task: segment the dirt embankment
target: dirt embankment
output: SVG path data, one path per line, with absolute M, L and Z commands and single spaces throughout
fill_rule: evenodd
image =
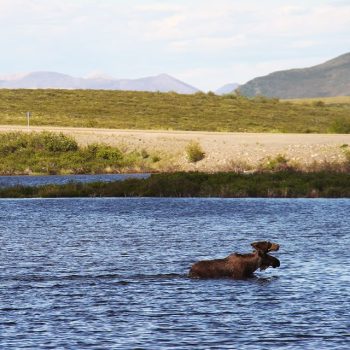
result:
M 344 157 L 344 150 L 350 149 L 350 134 L 278 134 L 256 133 L 229 133 L 207 132 L 163 131 L 129 130 L 54 127 L 35 127 L 9 126 L 0 126 L 0 132 L 19 131 L 45 131 L 61 132 L 74 137 L 81 146 L 93 143 L 104 143 L 120 147 L 125 150 L 145 150 L 151 152 L 157 151 L 161 154 L 167 155 L 177 170 L 192 170 L 209 171 L 228 170 L 240 162 L 255 165 L 265 161 L 269 157 L 274 157 L 280 154 L 291 160 L 301 164 L 310 164 L 314 162 L 333 161 L 342 161 Z M 185 149 L 190 141 L 197 141 L 201 146 L 206 154 L 205 159 L 195 164 L 187 162 L 185 154 Z

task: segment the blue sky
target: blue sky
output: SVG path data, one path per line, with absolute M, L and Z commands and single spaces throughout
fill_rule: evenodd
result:
M 67 0 L 0 0 L 0 76 L 42 70 L 55 71 L 78 76 L 104 75 L 119 78 L 136 78 L 163 73 L 167 73 L 204 90 L 214 90 L 225 83 L 236 82 L 243 83 L 253 78 L 276 70 L 313 65 L 350 51 L 350 0 L 293 0 L 248 0 L 242 1 L 228 0 Z

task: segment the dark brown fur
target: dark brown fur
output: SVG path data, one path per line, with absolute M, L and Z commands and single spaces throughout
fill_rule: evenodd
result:
M 229 278 L 240 279 L 250 277 L 259 267 L 262 271 L 271 266 L 271 267 L 275 268 L 280 266 L 280 261 L 266 252 L 274 250 L 275 251 L 279 249 L 279 245 L 271 242 L 256 242 L 251 244 L 255 249 L 254 253 L 246 254 L 242 254 L 234 253 L 225 258 L 221 259 L 199 261 L 192 265 L 189 274 L 190 277 L 197 278 Z
M 278 251 L 279 249 L 279 245 L 276 243 L 271 242 L 267 241 L 258 241 L 260 242 L 255 242 L 251 243 L 251 245 L 255 250 L 259 250 L 266 253 L 272 251 Z

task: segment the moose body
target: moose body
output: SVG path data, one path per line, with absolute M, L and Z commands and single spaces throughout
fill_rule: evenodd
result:
M 256 249 L 253 253 L 247 254 L 242 254 L 234 253 L 223 259 L 207 260 L 200 261 L 193 264 L 188 275 L 194 278 L 230 278 L 239 279 L 246 278 L 252 275 L 257 269 L 264 270 L 269 267 L 275 268 L 280 266 L 280 261 L 276 258 L 268 254 L 269 251 L 275 251 L 279 249 L 279 245 L 274 243 L 263 241 L 265 242 L 258 242 L 250 244 Z

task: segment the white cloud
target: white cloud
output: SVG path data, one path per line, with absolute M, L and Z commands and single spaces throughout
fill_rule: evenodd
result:
M 184 11 L 185 8 L 183 6 L 174 4 L 175 3 L 163 3 L 158 2 L 154 3 L 151 3 L 139 5 L 136 5 L 134 8 L 135 11 L 140 12 L 152 13 L 157 12 L 163 13 L 166 12 L 179 12 Z
M 288 5 L 283 5 L 279 10 L 281 14 L 288 16 L 302 15 L 308 12 L 308 9 L 302 6 Z
M 244 34 L 239 34 L 234 36 L 228 37 L 201 37 L 195 38 L 188 40 L 176 41 L 170 42 L 169 46 L 168 46 L 170 50 L 178 53 L 181 52 L 187 52 L 191 51 L 198 52 L 216 52 L 228 49 L 233 49 L 242 47 L 247 46 L 247 39 Z
M 184 34 L 183 27 L 186 20 L 186 16 L 182 14 L 175 14 L 158 20 L 154 20 L 149 23 L 141 23 L 141 27 L 138 21 L 137 25 L 140 30 L 147 29 L 143 32 L 143 37 L 147 40 L 152 40 L 159 39 L 168 40 L 171 38 L 181 38 Z
M 144 30 L 140 33 L 148 40 L 153 39 L 172 40 L 176 39 L 188 40 L 189 38 L 202 37 L 209 37 L 217 35 L 221 36 L 234 36 L 238 33 L 228 33 L 239 29 L 238 23 L 242 20 L 238 18 L 243 14 L 247 15 L 248 8 L 243 6 L 239 7 L 223 0 L 220 6 L 213 2 L 204 1 L 198 7 L 191 1 L 185 6 L 173 8 L 171 13 L 165 12 L 163 17 L 157 18 L 137 17 L 139 27 Z M 159 8 L 167 8 L 165 5 Z
M 161 17 L 154 19 L 138 18 L 133 27 L 140 31 L 141 37 L 147 41 L 164 41 L 166 47 L 175 52 L 208 52 L 217 50 L 256 45 L 259 42 L 264 42 L 265 46 L 276 45 L 276 42 L 284 38 L 292 43 L 284 46 L 292 48 L 299 48 L 312 47 L 312 43 L 321 41 L 316 37 L 324 34 L 344 32 L 349 33 L 350 23 L 350 5 L 334 6 L 328 4 L 310 5 L 300 1 L 276 6 L 274 1 L 260 2 L 249 1 L 238 6 L 238 2 L 226 1 L 220 1 L 214 2 L 202 1 L 200 6 L 196 7 L 197 2 L 187 2 L 186 5 L 172 7 L 169 3 L 161 4 L 157 2 L 144 7 L 159 10 L 170 10 Z
M 350 3 L 348 6 L 336 7 L 328 5 L 320 5 L 312 8 L 305 6 L 304 11 L 300 8 L 296 12 L 288 10 L 285 6 L 272 10 L 270 14 L 263 21 L 257 22 L 254 31 L 270 37 L 276 35 L 288 37 L 297 37 L 320 36 L 325 33 L 328 34 L 340 32 L 344 31 L 349 32 L 350 24 Z
M 293 41 L 287 45 L 291 48 L 296 49 L 301 49 L 310 48 L 315 46 L 319 44 L 319 41 L 311 40 L 295 40 L 297 41 Z
M 141 76 L 162 71 L 184 78 L 188 77 L 192 84 L 205 87 L 219 85 L 232 81 L 243 82 L 256 75 L 266 74 L 277 69 L 292 68 L 299 62 L 307 64 L 308 60 L 318 63 L 322 59 L 346 52 L 350 46 L 350 1 L 338 0 L 264 0 L 247 0 L 243 1 L 231 0 L 136 0 L 0 0 L 0 20 L 2 33 L 0 40 L 2 51 L 0 62 L 4 74 L 19 71 L 30 71 L 36 68 L 58 70 L 77 75 L 100 69 L 110 75 Z

